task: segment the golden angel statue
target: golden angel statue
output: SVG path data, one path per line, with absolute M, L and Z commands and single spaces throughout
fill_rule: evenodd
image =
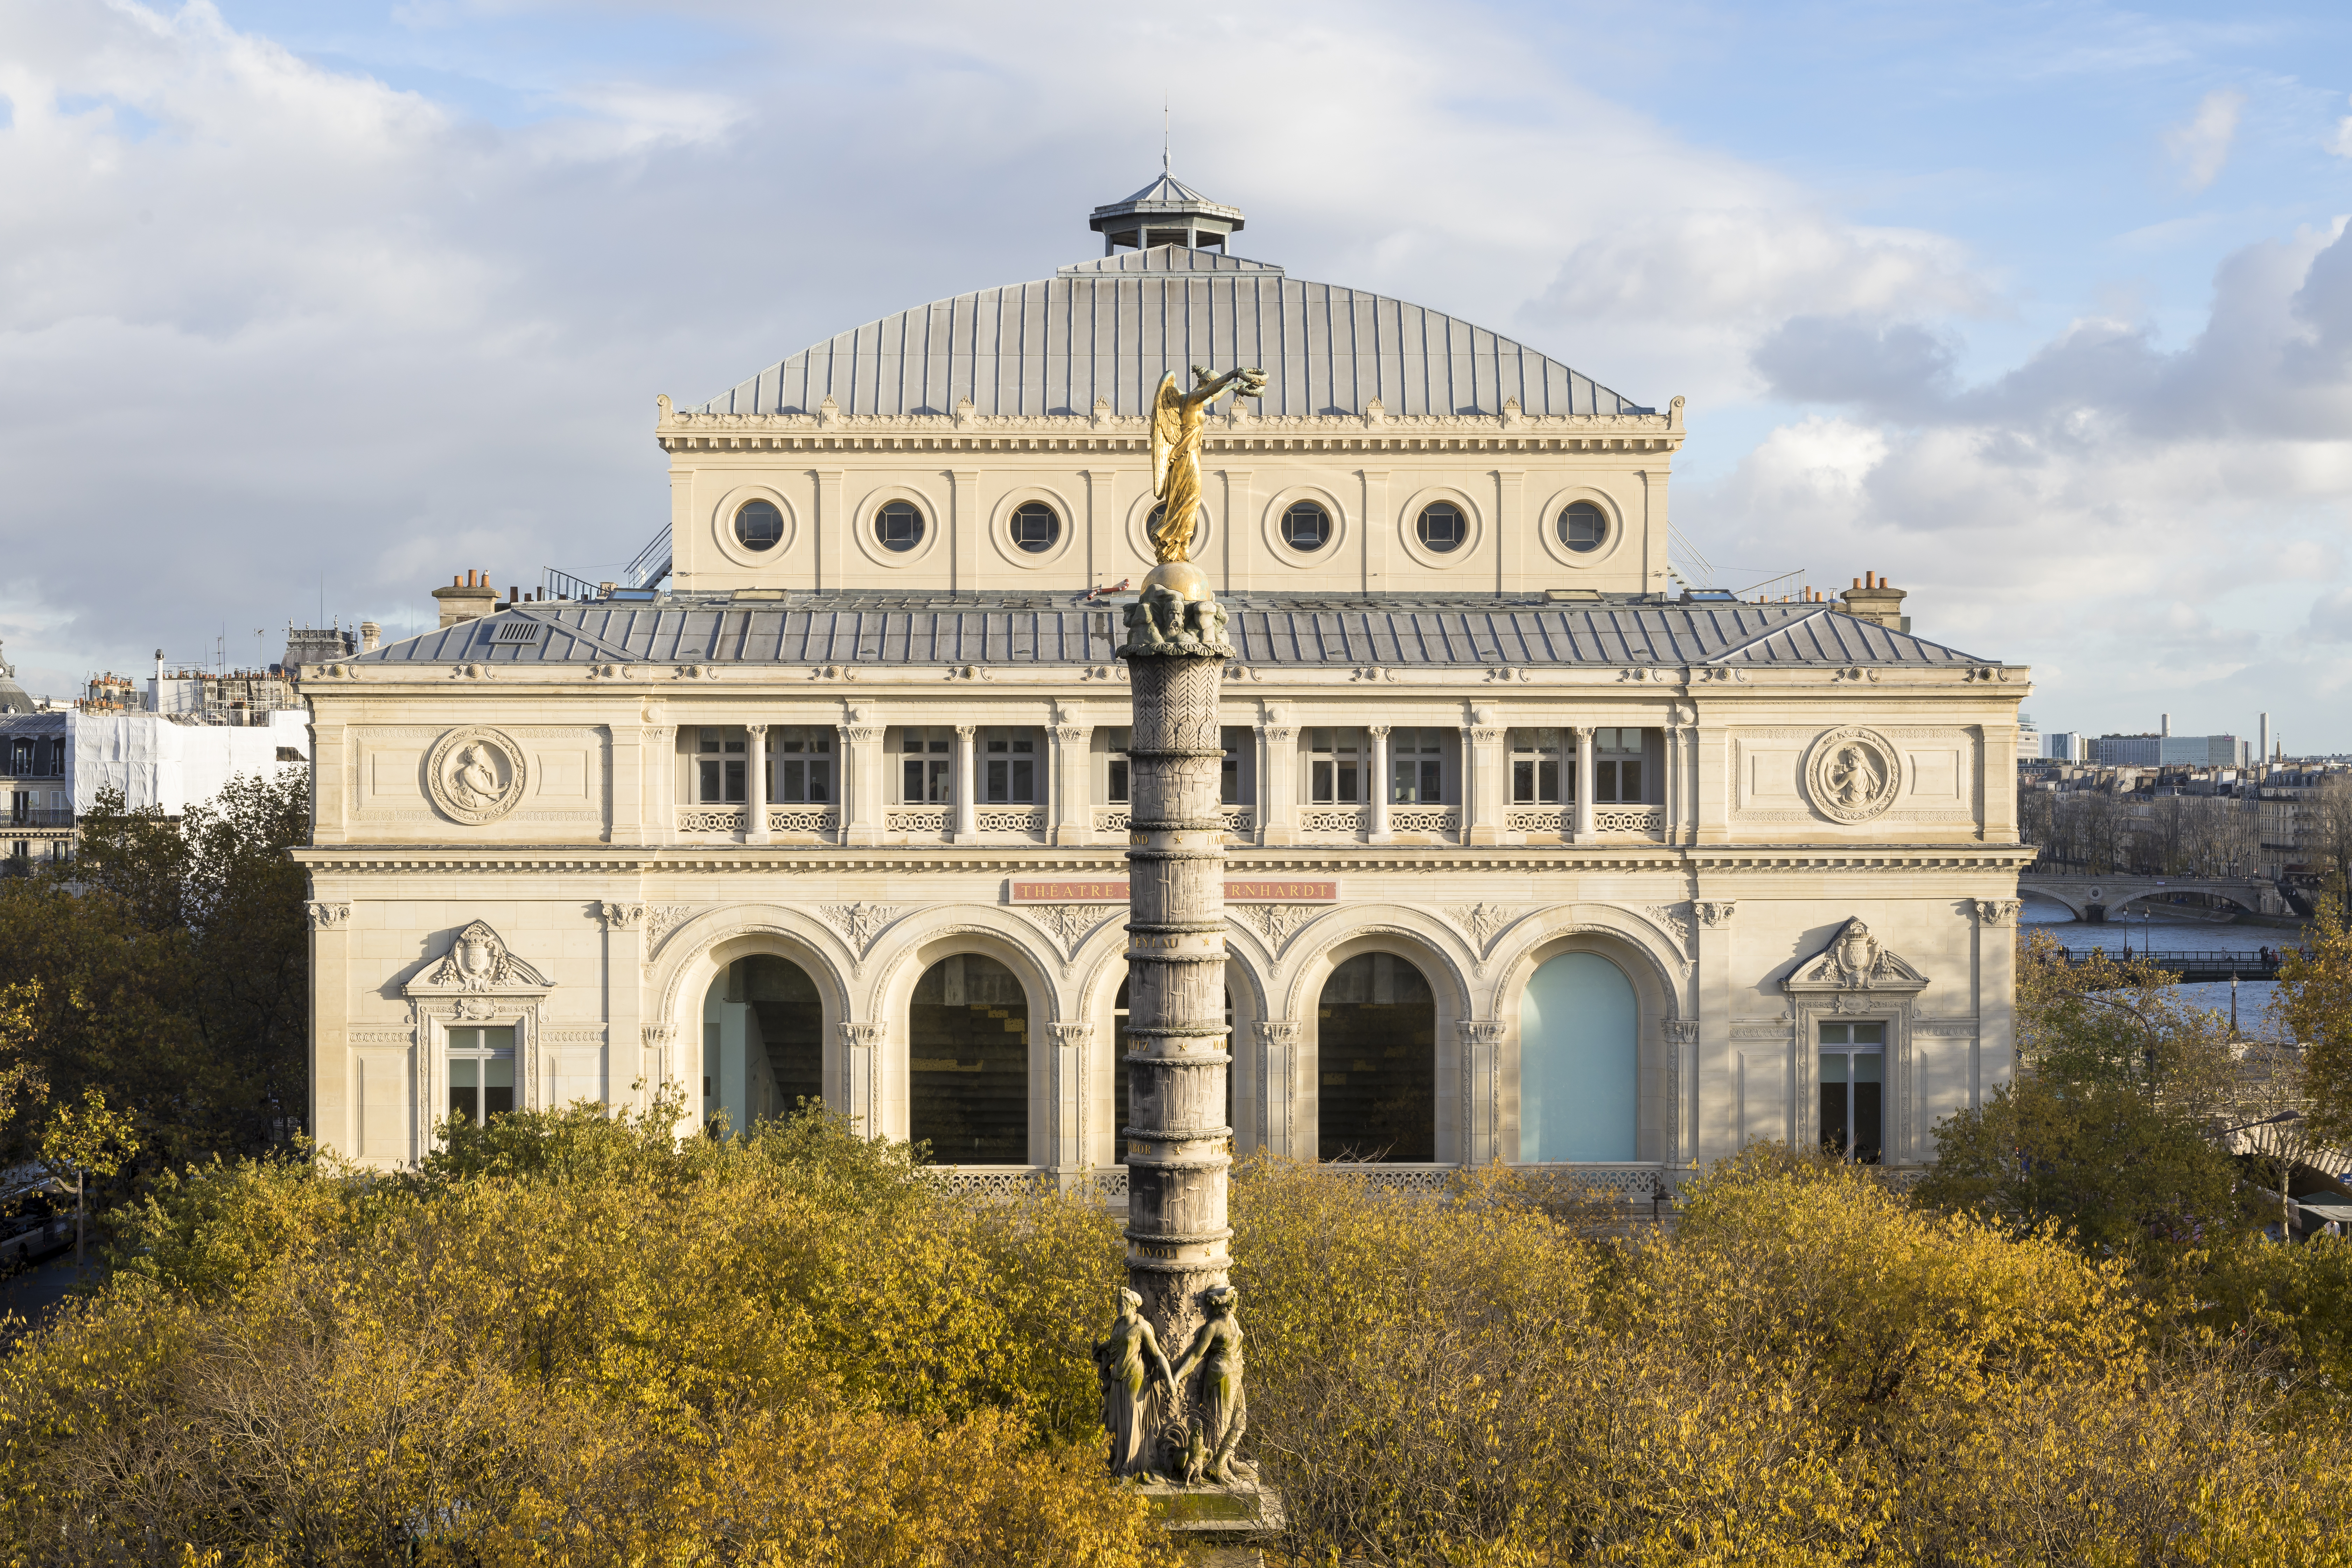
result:
M 1180 392 L 1174 373 L 1166 374 L 1157 392 L 1152 411 L 1151 437 L 1153 492 L 1162 504 L 1159 521 L 1150 531 L 1157 561 L 1162 563 L 1189 561 L 1202 499 L 1199 462 L 1202 421 L 1209 405 L 1231 388 L 1243 396 L 1262 396 L 1268 379 L 1264 370 L 1243 367 L 1215 377 L 1203 368 L 1193 366 L 1194 387 L 1189 392 Z

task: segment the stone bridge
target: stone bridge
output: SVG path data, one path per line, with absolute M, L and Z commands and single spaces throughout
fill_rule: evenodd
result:
M 2178 893 L 2201 893 L 2230 901 L 2249 912 L 2283 915 L 2294 912 L 2273 882 L 2258 879 L 2205 879 L 2188 877 L 2028 875 L 2020 878 L 2019 892 L 2035 894 L 2063 904 L 2079 920 L 2095 922 L 2132 903 Z

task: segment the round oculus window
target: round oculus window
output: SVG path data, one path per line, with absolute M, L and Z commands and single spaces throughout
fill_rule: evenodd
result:
M 1434 552 L 1449 552 L 1460 547 L 1467 539 L 1467 520 L 1460 508 L 1450 502 L 1433 502 L 1421 511 L 1416 523 L 1417 537 L 1423 546 Z
M 1313 501 L 1299 501 L 1286 509 L 1281 519 L 1281 539 L 1289 548 L 1304 552 L 1318 551 L 1329 541 L 1331 534 L 1331 518 L 1321 505 Z
M 1589 501 L 1579 501 L 1569 504 L 1559 514 L 1557 526 L 1560 542 L 1570 551 L 1581 553 L 1597 550 L 1606 542 L 1608 531 L 1608 517 L 1598 505 Z
M 1041 553 L 1051 549 L 1060 540 L 1061 520 L 1053 507 L 1041 501 L 1032 501 L 1016 508 L 1010 520 L 1011 539 L 1016 547 L 1029 553 Z
M 753 500 L 740 507 L 733 521 L 736 537 L 746 550 L 763 552 L 776 546 L 782 538 L 782 517 L 778 508 L 772 502 L 762 500 Z
M 899 553 L 914 550 L 922 542 L 926 526 L 922 512 L 909 501 L 898 500 L 887 503 L 877 511 L 874 524 L 877 542 L 887 550 Z

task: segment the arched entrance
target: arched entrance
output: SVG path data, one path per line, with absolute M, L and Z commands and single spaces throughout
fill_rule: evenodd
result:
M 756 1121 L 793 1114 L 803 1100 L 819 1098 L 823 1063 L 823 1003 L 816 985 L 800 966 L 778 955 L 761 953 L 737 959 L 721 969 L 707 991 L 704 1002 L 701 1085 L 703 1121 L 713 1126 L 721 1115 L 731 1132 L 746 1132 Z
M 1622 969 L 1597 953 L 1571 951 L 1541 963 L 1524 989 L 1520 1005 L 1520 1160 L 1530 1162 L 1630 1162 L 1635 1159 L 1638 1127 L 1638 1009 L 1633 986 Z
M 1028 1163 L 1029 1002 L 1020 980 L 1003 963 L 979 953 L 956 953 L 931 964 L 916 984 L 908 1007 L 908 1131 L 911 1141 L 929 1144 L 934 1162 L 956 1166 Z
M 1323 985 L 1317 1014 L 1318 1071 L 1318 1159 L 1361 1159 L 1427 1163 L 1435 1160 L 1436 1000 L 1423 974 L 1408 960 L 1387 952 L 1359 953 L 1334 969 Z

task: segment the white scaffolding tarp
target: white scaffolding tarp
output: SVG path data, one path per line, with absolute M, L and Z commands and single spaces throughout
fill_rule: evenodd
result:
M 70 714 L 68 775 L 77 816 L 91 812 L 101 789 L 120 790 L 129 809 L 156 806 L 175 816 L 216 796 L 232 778 L 241 774 L 273 775 L 286 765 L 309 760 L 308 712 L 298 710 L 274 713 L 266 727 L 178 724 L 156 714 Z

